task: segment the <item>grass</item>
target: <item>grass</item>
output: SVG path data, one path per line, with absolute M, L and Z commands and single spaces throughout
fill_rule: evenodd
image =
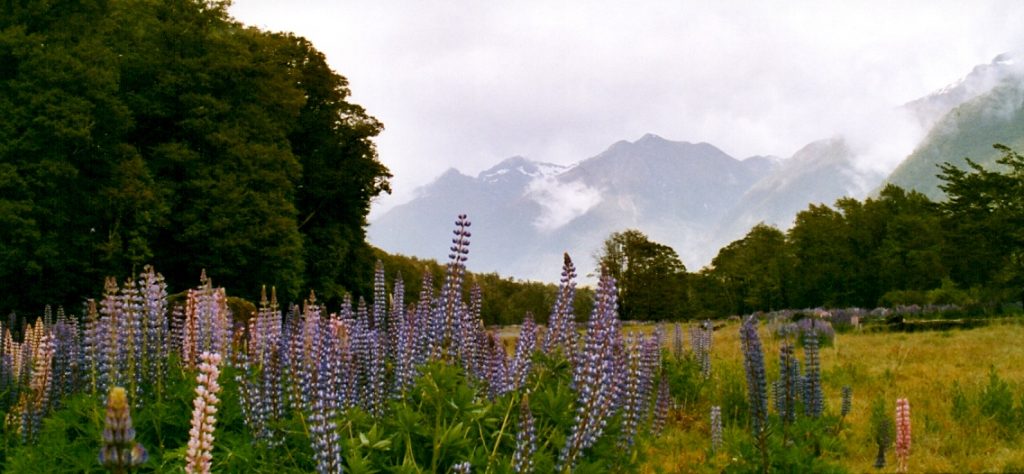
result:
M 907 397 L 912 406 L 913 443 L 908 472 L 1024 472 L 1024 451 L 1021 447 L 1024 411 L 1021 407 L 1024 382 L 1024 326 L 1016 324 L 1000 324 L 973 329 L 907 333 L 838 333 L 834 345 L 820 350 L 827 412 L 839 414 L 841 386 L 853 386 L 853 407 L 839 436 L 845 451 L 838 463 L 852 472 L 874 472 L 875 447 L 871 439 L 869 422 L 871 401 L 880 394 L 895 408 L 895 399 Z M 712 354 L 713 374 L 704 402 L 673 417 L 662 439 L 651 441 L 641 473 L 706 471 L 718 472 L 730 462 L 723 453 L 708 459 L 709 431 L 707 415 L 709 405 L 722 403 L 717 398 L 726 377 L 742 376 L 738 323 L 731 323 L 715 332 Z M 993 369 L 1009 386 L 1013 399 L 1015 426 L 1000 425 L 994 417 L 981 415 L 980 401 Z M 778 376 L 777 358 L 779 341 L 771 337 L 762 324 L 761 331 L 770 380 Z M 967 402 L 966 414 L 958 419 L 954 414 L 954 381 L 958 381 Z M 743 430 L 726 429 L 726 445 L 731 436 L 744 436 Z M 888 454 L 890 463 L 882 472 L 894 472 L 895 464 L 891 449 Z

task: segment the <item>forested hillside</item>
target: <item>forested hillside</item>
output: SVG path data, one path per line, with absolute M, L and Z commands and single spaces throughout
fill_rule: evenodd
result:
M 0 3 L 0 281 L 4 282 L 0 308 L 36 313 L 44 302 L 77 307 L 106 275 L 128 275 L 150 262 L 166 276 L 173 290 L 188 287 L 206 267 L 217 284 L 230 287 L 235 295 L 256 299 L 262 284 L 275 285 L 285 300 L 296 301 L 300 293 L 314 287 L 324 302 L 337 302 L 345 289 L 363 295 L 372 276 L 373 257 L 364 237 L 370 198 L 388 190 L 389 171 L 378 161 L 373 140 L 383 125 L 359 106 L 350 102 L 347 82 L 305 38 L 268 32 L 238 24 L 227 15 L 227 3 L 180 0 L 112 0 L 108 1 L 17 1 Z

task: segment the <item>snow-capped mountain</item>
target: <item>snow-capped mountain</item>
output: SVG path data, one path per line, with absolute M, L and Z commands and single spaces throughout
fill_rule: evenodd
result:
M 474 222 L 470 269 L 545 281 L 557 281 L 563 251 L 571 254 L 584 275 L 594 269 L 594 253 L 611 233 L 635 227 L 656 241 L 674 247 L 690 271 L 708 264 L 722 246 L 741 237 L 759 221 L 788 230 L 796 214 L 812 203 L 832 205 L 840 197 L 863 199 L 885 182 L 887 171 L 863 165 L 864 154 L 872 152 L 840 135 L 810 143 L 786 159 L 758 156 L 739 160 L 710 144 L 672 141 L 649 133 L 636 141 L 618 141 L 601 153 L 570 166 L 539 163 L 520 157 L 509 158 L 473 178 L 451 169 L 420 190 L 416 199 L 393 208 L 373 221 L 368 231 L 369 241 L 387 251 L 443 260 L 449 251 L 442 244 L 456 214 L 466 212 Z M 937 197 L 936 163 L 943 161 L 963 162 L 962 156 L 978 157 L 984 163 L 995 162 L 991 144 L 1001 142 L 1019 149 L 1024 148 L 1024 64 L 1019 54 L 1005 54 L 975 69 L 958 82 L 901 107 L 931 132 L 887 180 Z

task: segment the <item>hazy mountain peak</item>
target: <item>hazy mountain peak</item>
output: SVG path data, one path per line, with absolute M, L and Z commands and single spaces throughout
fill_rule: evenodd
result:
M 940 119 L 956 107 L 987 93 L 1000 84 L 1010 80 L 1019 80 L 1024 79 L 1024 51 L 1014 51 L 1000 54 L 987 64 L 981 64 L 973 68 L 971 72 L 962 78 L 926 96 L 908 103 L 904 107 L 911 111 L 924 128 L 930 128 Z

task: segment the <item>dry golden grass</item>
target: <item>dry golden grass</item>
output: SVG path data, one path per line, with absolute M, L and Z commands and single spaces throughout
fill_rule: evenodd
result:
M 913 445 L 908 472 L 999 472 L 1024 470 L 1024 448 L 1019 426 L 1009 435 L 1001 434 L 994 421 L 980 418 L 961 426 L 952 415 L 952 382 L 957 379 L 970 399 L 975 401 L 988 381 L 990 366 L 994 368 L 1015 394 L 1015 405 L 1022 417 L 1021 398 L 1024 393 L 1024 325 L 1001 324 L 977 329 L 910 333 L 865 333 L 853 332 L 837 335 L 835 345 L 820 350 L 827 411 L 837 412 L 840 405 L 840 390 L 843 385 L 853 386 L 852 411 L 845 421 L 846 428 L 841 435 L 847 452 L 841 462 L 850 472 L 877 472 L 873 467 L 875 448 L 871 439 L 869 422 L 871 401 L 880 394 L 895 408 L 895 398 L 907 397 L 912 405 Z M 641 472 L 713 472 L 721 469 L 725 459 L 705 460 L 708 443 L 708 421 L 691 413 L 689 418 L 675 418 L 662 437 L 649 447 Z M 728 369 L 737 370 L 742 364 L 737 322 L 715 331 L 712 356 L 715 378 Z M 773 339 L 762 324 L 761 333 L 770 380 L 777 376 L 778 341 Z M 895 462 L 889 450 L 890 466 L 881 472 L 894 472 Z M 708 400 L 706 405 L 717 404 L 716 400 Z

